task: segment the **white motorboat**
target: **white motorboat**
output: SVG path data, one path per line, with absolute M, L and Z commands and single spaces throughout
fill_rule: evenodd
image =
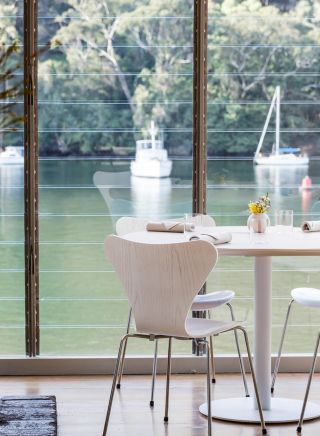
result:
M 135 160 L 131 162 L 131 174 L 136 177 L 155 178 L 162 178 L 170 176 L 172 168 L 172 161 L 168 159 L 168 155 L 167 151 L 164 147 L 162 140 L 156 140 L 156 136 L 159 130 L 155 126 L 152 120 L 150 131 L 151 139 L 136 141 L 136 151 Z
M 292 166 L 309 165 L 309 157 L 306 155 L 302 155 L 300 148 L 294 147 L 280 147 L 280 86 L 277 86 L 273 97 L 265 123 L 254 158 L 254 163 L 258 165 L 271 165 Z M 270 155 L 263 155 L 261 152 L 262 145 L 268 128 L 272 113 L 275 108 L 276 114 L 276 119 L 275 142 L 274 146 Z
M 6 146 L 8 147 L 3 147 L 2 151 L 0 148 L 0 164 L 18 164 L 23 165 L 24 163 L 24 147 L 22 146 Z

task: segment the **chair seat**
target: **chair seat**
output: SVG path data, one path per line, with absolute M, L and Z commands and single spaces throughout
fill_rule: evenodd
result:
M 320 289 L 312 288 L 296 288 L 291 291 L 291 295 L 294 300 L 298 303 L 305 306 L 312 307 L 320 307 Z
M 199 338 L 206 337 L 218 334 L 236 328 L 234 327 L 242 326 L 244 322 L 234 321 L 227 322 L 198 318 L 188 318 L 186 322 L 186 329 L 190 337 Z
M 235 292 L 228 290 L 219 291 L 208 293 L 209 294 L 197 295 L 194 299 L 191 308 L 194 311 L 209 310 L 219 306 L 227 303 L 232 300 L 235 296 Z
M 239 321 L 233 321 L 225 322 L 216 320 L 212 320 L 204 318 L 188 318 L 185 324 L 186 330 L 186 334 L 178 337 L 193 338 L 202 338 L 211 336 L 216 335 L 235 328 L 235 327 L 242 326 L 246 323 Z M 164 335 L 170 337 L 176 337 L 165 330 L 160 331 L 156 331 L 150 332 L 142 328 L 136 330 L 136 334 L 148 335 L 152 334 L 157 335 Z

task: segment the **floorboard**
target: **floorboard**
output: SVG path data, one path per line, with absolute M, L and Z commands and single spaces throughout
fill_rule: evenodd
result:
M 163 419 L 165 384 L 164 376 L 158 376 L 156 388 L 154 411 L 149 408 L 150 382 L 150 376 L 124 376 L 121 391 L 116 391 L 108 435 L 127 436 L 205 436 L 207 432 L 207 420 L 198 413 L 198 405 L 206 400 L 205 377 L 201 375 L 173 375 L 171 383 L 169 418 L 169 423 L 165 426 Z M 55 395 L 57 400 L 58 418 L 58 436 L 101 436 L 111 381 L 111 377 L 101 376 L 60 376 L 54 377 L 0 377 L 0 388 L 1 396 L 8 395 Z M 275 395 L 301 399 L 303 398 L 307 378 L 306 374 L 280 374 L 277 382 Z M 213 398 L 221 398 L 243 395 L 243 386 L 239 375 L 218 375 L 216 384 L 213 388 Z M 213 421 L 213 435 L 220 436 L 252 436 L 261 435 L 261 429 L 257 426 L 239 425 Z M 274 436 L 296 436 L 296 425 L 292 425 L 268 426 L 268 434 Z M 320 435 L 320 419 L 305 423 L 303 429 L 303 436 L 315 436 Z M 320 403 L 320 375 L 316 374 L 314 378 L 314 382 L 310 394 L 310 400 Z

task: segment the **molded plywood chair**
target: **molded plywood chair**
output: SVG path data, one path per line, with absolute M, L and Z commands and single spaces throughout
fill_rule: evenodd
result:
M 283 329 L 280 342 L 278 353 L 272 380 L 271 390 L 272 394 L 274 391 L 274 387 L 279 368 L 280 363 L 283 344 L 291 310 L 293 302 L 295 302 L 303 306 L 314 308 L 320 308 L 320 289 L 310 288 L 296 288 L 291 291 L 291 296 L 292 298 L 288 306 Z M 314 352 L 312 364 L 309 376 L 306 390 L 302 409 L 299 423 L 297 428 L 297 432 L 301 432 L 304 414 L 309 393 L 312 379 L 315 367 L 316 359 L 317 357 L 320 339 L 320 332 L 318 335 Z
M 191 308 L 192 311 L 208 311 L 208 317 L 210 317 L 210 310 L 226 304 L 228 308 L 229 308 L 232 320 L 235 320 L 233 308 L 230 302 L 235 296 L 235 292 L 231 290 L 221 290 L 201 295 L 197 295 L 194 299 Z M 126 235 L 126 234 L 145 230 L 149 220 L 140 218 L 128 217 L 121 217 L 116 223 L 116 231 L 117 235 L 122 236 Z M 239 358 L 240 368 L 242 375 L 246 397 L 249 397 L 249 393 L 245 375 L 245 370 L 238 339 L 237 330 L 234 331 L 237 351 Z M 152 408 L 154 405 L 154 394 L 155 380 L 157 369 L 157 362 L 158 344 L 155 340 L 155 348 L 152 375 L 152 381 L 150 405 Z M 215 222 L 213 218 L 207 215 L 198 215 L 193 218 L 193 223 L 197 224 L 198 217 L 201 217 L 201 225 L 207 227 L 215 227 Z M 127 340 L 124 345 L 123 352 L 117 384 L 117 388 L 120 389 L 127 343 Z M 215 369 L 213 351 L 213 341 L 211 336 L 210 339 L 211 360 L 212 372 L 212 382 L 215 383 Z M 128 320 L 126 333 L 128 334 L 130 329 L 132 314 L 130 309 Z M 183 218 L 175 218 L 171 221 L 183 221 Z
M 216 248 L 209 242 L 199 240 L 195 241 L 169 244 L 147 244 L 131 241 L 112 235 L 107 238 L 105 244 L 106 256 L 111 262 L 127 294 L 136 324 L 136 332 L 132 334 L 125 334 L 120 343 L 103 433 L 104 436 L 107 432 L 112 405 L 123 348 L 126 340 L 130 337 L 140 338 L 152 341 L 167 338 L 169 342 L 166 393 L 166 403 L 164 420 L 168 421 L 169 390 L 172 338 L 183 340 L 194 339 L 204 344 L 206 348 L 207 376 L 208 428 L 208 435 L 211 436 L 211 387 L 209 349 L 207 341 L 203 339 L 213 335 L 217 336 L 225 332 L 237 329 L 242 331 L 244 335 L 260 417 L 263 434 L 267 434 L 252 362 L 247 333 L 241 323 L 234 321 L 225 322 L 198 318 L 187 318 L 195 297 L 205 282 L 208 275 L 214 267 L 218 257 Z

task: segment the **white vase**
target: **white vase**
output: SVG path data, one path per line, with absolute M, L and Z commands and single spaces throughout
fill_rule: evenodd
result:
M 260 213 L 256 214 L 252 214 L 248 217 L 247 224 L 249 230 L 254 232 L 255 233 L 265 233 L 267 229 L 268 226 L 270 226 L 270 220 L 267 214 L 263 213 Z

